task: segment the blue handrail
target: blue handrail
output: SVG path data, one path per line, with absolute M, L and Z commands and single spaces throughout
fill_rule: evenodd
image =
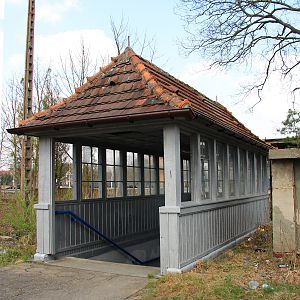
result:
M 54 212 L 57 215 L 69 215 L 73 221 L 77 221 L 79 222 L 96 233 L 103 239 L 107 242 L 109 243 L 122 253 L 130 257 L 132 262 L 135 263 L 142 265 L 149 263 L 158 259 L 160 258 L 158 257 L 146 261 L 142 261 L 130 253 L 122 247 L 112 240 L 84 220 L 77 215 L 71 211 L 67 210 L 58 210 Z

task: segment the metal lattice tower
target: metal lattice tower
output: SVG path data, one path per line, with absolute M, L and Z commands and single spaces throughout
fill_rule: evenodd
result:
M 34 38 L 34 30 L 35 8 L 35 0 L 29 0 L 28 3 L 27 35 L 26 42 L 26 55 L 25 68 L 24 91 L 24 98 L 23 119 L 26 119 L 32 116 L 32 104 L 33 82 L 33 60 Z M 23 197 L 28 201 L 29 194 L 32 187 L 32 140 L 30 136 L 24 136 L 23 140 L 22 149 L 22 155 L 21 178 L 21 192 Z

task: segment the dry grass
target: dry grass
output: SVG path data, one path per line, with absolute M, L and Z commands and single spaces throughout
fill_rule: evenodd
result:
M 24 201 L 20 198 L 15 199 L 0 199 L 0 268 L 7 265 L 25 261 L 32 256 L 36 247 L 35 244 L 35 218 L 33 206 L 32 202 L 28 207 L 24 205 Z
M 165 276 L 158 280 L 151 281 L 141 298 L 146 299 L 236 299 L 300 299 L 300 280 L 299 257 L 291 256 L 287 256 L 283 258 L 277 258 L 272 255 L 272 230 L 271 226 L 258 227 L 257 233 L 240 245 L 231 250 L 229 250 L 214 260 L 210 261 L 202 261 L 190 272 L 182 274 Z M 249 281 L 254 280 L 259 283 L 259 288 L 252 290 L 249 287 Z M 286 264 L 289 266 L 281 269 L 278 264 Z M 268 284 L 270 288 L 262 288 L 262 284 Z

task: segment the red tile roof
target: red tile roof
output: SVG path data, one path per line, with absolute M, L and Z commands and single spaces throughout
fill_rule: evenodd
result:
M 212 124 L 216 124 L 229 131 L 252 142 L 257 143 L 265 147 L 269 147 L 242 124 L 223 106 L 217 102 L 211 100 L 191 87 L 177 79 L 153 64 L 134 53 L 132 49 L 127 48 L 123 53 L 111 60 L 113 61 L 93 76 L 87 78 L 87 82 L 75 90 L 74 94 L 44 111 L 36 113 L 30 118 L 19 122 L 20 127 L 7 130 L 11 133 L 25 134 L 31 131 L 38 131 L 48 127 L 60 128 L 60 126 L 99 122 L 119 119 L 138 118 L 142 119 L 152 116 L 166 116 L 171 113 L 204 118 Z

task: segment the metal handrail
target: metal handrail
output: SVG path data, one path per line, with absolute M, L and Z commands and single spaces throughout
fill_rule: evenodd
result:
M 78 221 L 82 224 L 90 229 L 96 233 L 103 239 L 107 242 L 109 243 L 123 254 L 124 254 L 130 257 L 132 262 L 135 263 L 142 265 L 149 263 L 155 260 L 159 259 L 159 257 L 154 258 L 146 261 L 142 261 L 126 250 L 108 237 L 95 228 L 77 215 L 71 211 L 67 210 L 57 210 L 56 212 L 55 210 L 55 215 L 69 215 L 73 221 Z

